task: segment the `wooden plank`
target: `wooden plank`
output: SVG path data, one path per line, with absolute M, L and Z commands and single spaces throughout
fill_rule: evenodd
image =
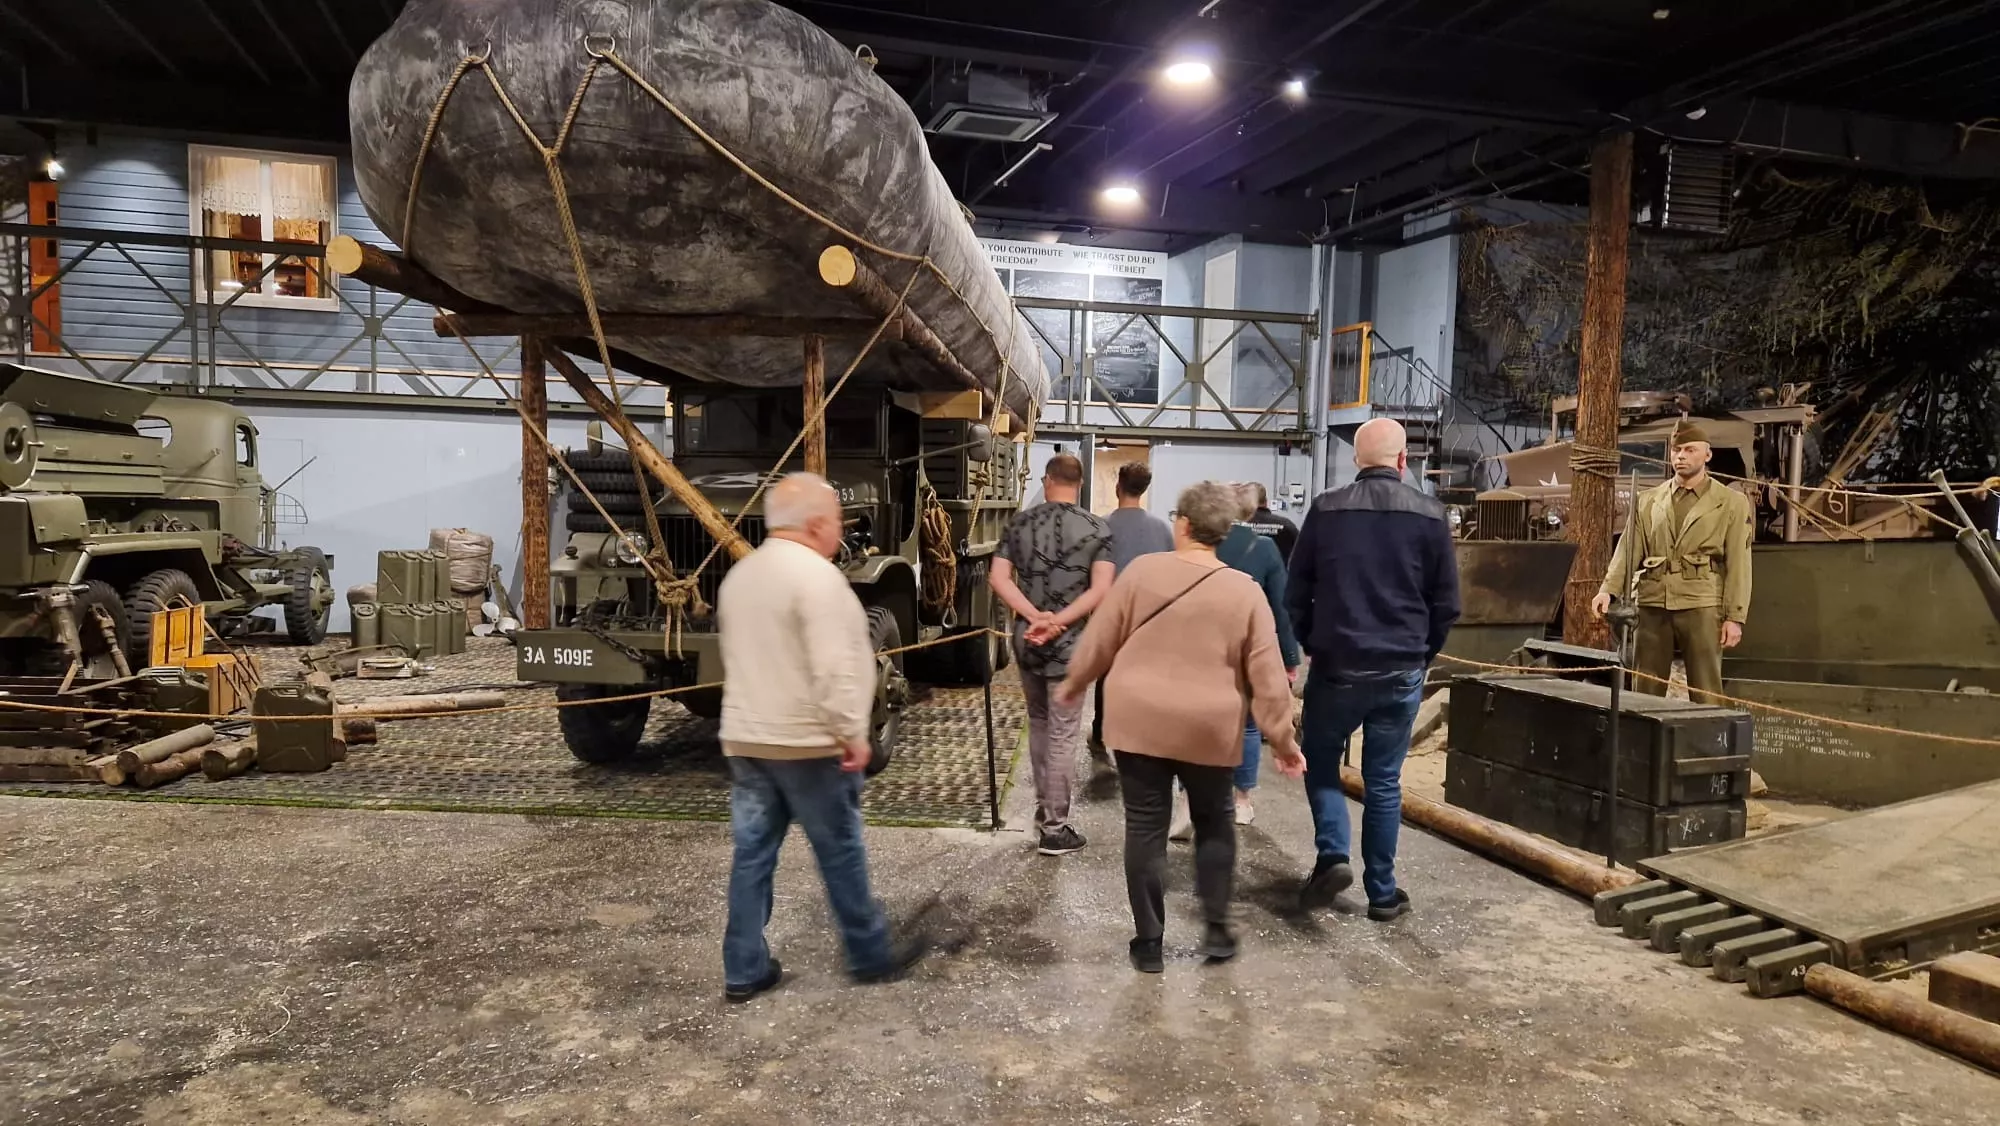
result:
M 100 782 L 99 772 L 85 764 L 72 766 L 24 765 L 0 765 L 0 782 Z
M 549 566 L 549 493 L 547 479 L 550 460 L 544 440 L 548 431 L 548 406 L 544 344 L 537 336 L 525 335 L 521 341 L 521 376 L 519 402 L 524 414 L 521 463 L 522 513 L 521 537 L 523 558 L 522 624 L 528 629 L 549 629 L 551 610 L 551 580 Z
M 2000 959 L 1988 954 L 1967 951 L 1950 955 L 1933 964 L 1930 971 L 1929 998 L 1932 1002 L 1983 1020 L 2000 1023 Z
M 84 764 L 90 757 L 86 749 L 91 741 L 85 737 L 74 743 L 37 746 L 26 743 L 9 743 L 8 737 L 0 736 L 0 765 L 49 766 L 71 766 Z
M 827 472 L 826 428 L 823 415 L 826 408 L 826 376 L 824 341 L 818 334 L 804 337 L 804 368 L 802 384 L 802 406 L 805 423 L 804 448 L 804 463 L 807 471 L 824 477 Z

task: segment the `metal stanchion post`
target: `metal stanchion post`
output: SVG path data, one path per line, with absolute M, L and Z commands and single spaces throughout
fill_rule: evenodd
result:
M 1637 607 L 1627 599 L 1612 607 L 1605 615 L 1613 631 L 1614 640 L 1607 753 L 1609 760 L 1608 803 L 1608 840 L 1606 850 L 1606 867 L 1612 868 L 1616 866 L 1620 773 L 1620 739 L 1622 694 L 1626 671 L 1628 638 L 1638 616 Z
M 997 671 L 991 667 L 994 662 L 989 659 L 983 682 L 983 695 L 987 772 L 988 776 L 990 829 L 997 832 L 1002 825 L 997 784 L 997 768 L 992 695 L 992 680 Z M 992 642 L 984 631 L 970 636 L 980 644 L 990 647 Z

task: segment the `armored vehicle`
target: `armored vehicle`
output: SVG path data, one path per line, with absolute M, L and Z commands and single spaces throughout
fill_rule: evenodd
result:
M 303 644 L 322 641 L 335 598 L 328 557 L 314 547 L 277 547 L 277 495 L 259 476 L 257 429 L 247 416 L 225 404 L 0 362 L 0 675 L 62 674 L 74 664 L 83 676 L 110 676 L 146 664 L 154 613 L 185 602 L 204 605 L 209 622 L 226 637 L 270 627 L 254 610 L 280 606 L 289 638 Z
M 990 559 L 1022 495 L 1016 447 L 947 405 L 965 396 L 915 395 L 869 387 L 848 389 L 830 403 L 825 423 L 829 479 L 839 494 L 848 533 L 837 561 L 866 609 L 878 663 L 871 772 L 888 764 L 910 679 L 928 683 L 982 683 L 1006 662 L 1006 644 L 984 631 L 999 627 L 1004 609 L 986 585 Z M 551 569 L 555 628 L 516 634 L 520 679 L 555 683 L 562 701 L 587 701 L 665 688 L 716 684 L 723 677 L 713 606 L 730 558 L 676 499 L 655 497 L 665 557 L 677 577 L 697 579 L 684 607 L 664 608 L 648 572 L 582 493 L 572 491 L 566 504 L 568 540 Z M 688 389 L 674 395 L 674 463 L 754 545 L 765 537 L 760 503 L 751 498 L 803 425 L 801 397 L 791 390 Z M 566 744 L 580 760 L 604 764 L 629 757 L 639 743 L 653 701 L 644 698 L 568 707 L 559 712 Z M 625 452 L 578 450 L 565 458 L 624 533 L 643 540 L 648 528 Z M 700 717 L 719 716 L 722 691 L 712 686 L 672 697 Z M 966 639 L 903 655 L 888 651 L 961 634 Z

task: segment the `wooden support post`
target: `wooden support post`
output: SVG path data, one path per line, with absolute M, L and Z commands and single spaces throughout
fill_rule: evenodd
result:
M 501 311 L 493 306 L 467 297 L 398 253 L 379 248 L 342 234 L 327 244 L 325 262 L 332 271 L 343 276 L 351 276 L 368 285 L 402 294 L 432 305 L 464 313 Z
M 551 612 L 548 468 L 550 461 L 545 440 L 548 430 L 548 404 L 543 342 L 535 336 L 523 336 L 521 342 L 522 367 L 519 400 L 524 416 L 522 427 L 521 486 L 522 515 L 521 534 L 523 564 L 522 625 L 531 630 L 549 629 Z
M 590 408 L 618 433 L 635 460 L 682 502 L 701 525 L 735 559 L 740 560 L 751 552 L 751 547 L 732 527 L 729 520 L 647 439 L 645 435 L 572 359 L 560 351 L 551 349 L 545 356 Z
M 827 470 L 826 429 L 823 414 L 826 404 L 826 381 L 824 338 L 816 334 L 808 334 L 804 339 L 803 407 L 805 420 L 804 461 L 806 471 L 825 477 Z
M 1597 142 L 1591 158 L 1590 207 L 1580 346 L 1576 447 L 1615 452 L 1631 206 L 1632 136 L 1622 133 Z M 1574 472 L 1568 533 L 1578 547 L 1564 592 L 1564 642 L 1608 649 L 1609 628 L 1590 614 L 1589 605 L 1604 578 L 1609 563 L 1616 505 L 1616 480 L 1597 473 Z
M 952 376 L 969 389 L 979 391 L 985 400 L 990 402 L 991 392 L 949 348 L 907 303 L 897 312 L 898 292 L 843 246 L 833 245 L 823 251 L 818 261 L 818 271 L 825 284 L 844 290 L 866 311 L 878 317 L 889 318 L 895 312 L 894 325 L 900 329 L 901 340 L 925 359 Z
M 839 338 L 864 339 L 875 330 L 877 321 L 858 317 L 797 317 L 721 314 L 638 314 L 602 313 L 599 319 L 607 335 L 619 337 L 677 337 L 701 339 L 722 339 L 743 337 L 790 338 L 813 333 Z M 473 313 L 438 313 L 432 318 L 433 330 L 440 338 L 469 337 L 535 336 L 565 338 L 591 338 L 593 333 L 588 317 L 582 314 L 561 315 Z M 900 339 L 900 325 L 893 325 L 883 333 L 884 339 Z

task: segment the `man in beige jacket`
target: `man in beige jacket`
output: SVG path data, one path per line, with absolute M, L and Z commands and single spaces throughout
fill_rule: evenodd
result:
M 730 568 L 719 588 L 717 607 L 725 681 L 720 736 L 731 774 L 731 816 L 734 846 L 724 947 L 725 997 L 742 1002 L 776 986 L 783 975 L 765 940 L 779 850 L 793 821 L 800 823 L 811 845 L 846 949 L 849 972 L 859 983 L 895 980 L 923 955 L 922 940 L 892 950 L 886 918 L 870 892 L 860 808 L 863 772 L 870 758 L 869 726 L 876 673 L 863 607 L 832 559 L 841 542 L 842 513 L 834 490 L 817 474 L 795 473 L 777 483 L 763 501 L 768 538 L 756 551 Z

